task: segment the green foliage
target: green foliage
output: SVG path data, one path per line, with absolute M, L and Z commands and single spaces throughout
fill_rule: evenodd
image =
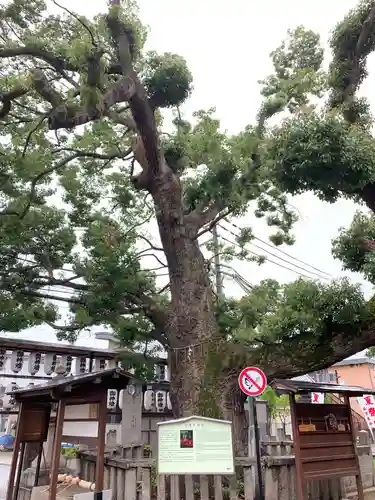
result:
M 338 237 L 333 240 L 333 246 L 332 250 L 334 256 L 342 261 L 344 269 L 356 272 L 361 272 L 373 284 L 375 284 L 375 256 L 374 252 L 370 252 L 366 249 L 365 240 L 375 240 L 375 219 L 373 215 L 367 215 L 357 211 L 350 226 L 348 229 L 342 228 Z
M 375 49 L 375 32 L 371 29 L 368 30 L 367 36 L 363 37 L 365 22 L 368 17 L 374 4 L 369 0 L 360 0 L 357 6 L 349 12 L 341 22 L 339 22 L 333 31 L 330 43 L 333 54 L 333 59 L 330 66 L 329 85 L 331 89 L 331 104 L 335 106 L 343 104 L 345 91 L 350 85 L 354 86 L 353 90 L 356 91 L 367 75 L 366 63 L 366 59 L 371 52 Z
M 328 113 L 317 113 L 299 114 L 283 121 L 281 125 L 273 130 L 265 157 L 271 173 L 279 184 L 289 193 L 296 194 L 308 191 L 314 191 L 320 199 L 330 202 L 334 202 L 341 196 L 349 197 L 358 202 L 360 190 L 375 179 L 375 159 L 373 138 L 370 132 L 356 125 L 347 124 L 339 115 Z
M 311 96 L 321 97 L 325 87 L 326 75 L 321 69 L 323 58 L 323 50 L 320 46 L 320 36 L 300 26 L 293 30 L 288 30 L 287 37 L 277 49 L 270 54 L 276 72 L 260 82 L 263 86 L 261 93 L 265 98 L 259 113 L 259 122 L 266 120 L 286 107 L 293 112 L 303 106 L 307 105 Z
M 0 45 L 19 53 L 13 57 L 0 57 L 2 105 L 7 106 L 6 93 L 17 93 L 11 104 L 11 112 L 0 117 L 0 330 L 15 331 L 46 322 L 54 327 L 59 337 L 74 341 L 79 332 L 98 324 L 113 330 L 125 348 L 123 364 L 136 368 L 138 375 L 147 380 L 151 369 L 148 359 L 168 344 L 163 328 L 169 325 L 171 304 L 176 305 L 167 288 L 158 286 L 161 274 L 179 273 L 170 250 L 149 239 L 147 224 L 156 221 L 155 207 L 147 193 L 140 192 L 133 182 L 135 132 L 130 125 L 128 103 L 116 103 L 106 110 L 104 99 L 123 74 L 118 69 L 120 52 L 114 32 L 108 29 L 108 19 L 117 14 L 129 45 L 130 56 L 153 110 L 166 162 L 177 175 L 172 179 L 181 191 L 183 224 L 215 208 L 218 217 L 244 216 L 250 208 L 272 228 L 271 241 L 278 245 L 293 243 L 292 227 L 296 219 L 287 195 L 312 190 L 322 199 L 332 202 L 341 196 L 364 200 L 363 191 L 374 183 L 374 147 L 367 101 L 352 98 L 350 106 L 333 108 L 332 100 L 317 112 L 316 101 L 326 91 L 344 93 L 343 72 L 359 28 L 371 4 L 364 2 L 335 31 L 332 38 L 333 60 L 328 78 L 322 69 L 323 53 L 318 35 L 301 27 L 289 32 L 286 41 L 271 54 L 275 72 L 262 82 L 263 101 L 256 122 L 234 136 L 223 130 L 214 109 L 196 111 L 190 121 L 181 115 L 179 107 L 192 94 L 192 76 L 184 59 L 173 53 L 143 52 L 148 30 L 140 20 L 137 5 L 130 0 L 90 19 L 64 11 L 58 15 L 49 13 L 45 4 L 37 0 L 13 0 L 0 8 Z M 302 351 L 295 363 L 307 367 L 330 357 L 335 332 L 344 332 L 349 342 L 368 317 L 368 308 L 359 289 L 345 280 L 326 285 L 300 280 L 284 286 L 270 279 L 259 284 L 242 301 L 215 299 L 215 321 L 225 343 L 234 342 L 259 353 L 259 363 L 290 356 L 290 344 Z M 373 280 L 372 257 L 357 246 L 361 237 L 372 237 L 372 221 L 358 216 L 351 230 L 338 238 L 333 250 L 348 269 L 360 271 Z M 237 258 L 262 262 L 262 256 L 254 256 L 248 246 L 253 237 L 251 229 L 242 231 L 234 243 L 219 242 L 222 260 Z M 70 115 L 71 111 L 91 112 L 96 120 L 72 130 L 63 129 L 50 133 L 51 109 Z M 173 108 L 175 118 L 169 134 L 162 132 L 162 108 Z M 365 59 L 374 46 L 371 32 L 361 52 L 360 81 L 365 74 Z M 288 114 L 279 126 L 267 129 L 267 120 L 282 110 Z M 41 67 L 49 85 L 37 93 L 35 70 Z M 69 309 L 64 318 L 60 317 L 55 303 L 67 302 Z M 220 357 L 206 376 L 221 376 Z M 203 245 L 212 251 L 212 240 Z M 209 229 L 210 219 L 201 229 Z M 210 260 L 206 261 L 210 277 Z
M 177 106 L 185 101 L 190 95 L 192 88 L 192 75 L 187 67 L 186 62 L 181 56 L 173 54 L 167 53 L 161 56 L 151 51 L 147 56 L 146 61 L 146 67 L 143 79 L 149 97 L 152 103 L 157 107 L 163 108 Z
M 78 454 L 80 449 L 79 445 L 77 445 L 73 447 L 61 447 L 61 456 L 62 456 L 67 460 L 73 459 L 78 457 Z
M 130 353 L 124 355 L 124 364 L 135 368 L 141 377 L 147 378 L 151 369 L 146 357 L 157 353 L 161 346 L 157 318 L 144 306 L 150 302 L 162 306 L 169 302 L 168 292 L 159 293 L 155 282 L 165 256 L 156 254 L 152 244 L 140 249 L 147 236 L 146 224 L 155 217 L 154 207 L 134 186 L 131 179 L 131 148 L 134 136 L 123 123 L 127 115 L 122 106 L 113 106 L 111 117 L 94 121 L 72 131 L 59 131 L 53 135 L 48 130 L 49 103 L 32 89 L 34 81 L 30 71 L 42 62 L 48 67 L 45 73 L 71 109 L 93 108 L 103 112 L 103 94 L 118 79 L 107 69 L 117 61 L 116 46 L 106 23 L 106 14 L 99 14 L 91 19 L 64 10 L 58 15 L 49 13 L 44 2 L 15 0 L 0 9 L 0 35 L 6 47 L 28 55 L 15 58 L 0 58 L 2 92 L 22 89 L 19 99 L 12 102 L 12 114 L 2 119 L 0 133 L 0 239 L 1 307 L 0 329 L 14 331 L 45 322 L 54 327 L 58 338 L 74 341 L 80 331 L 99 324 L 111 328 Z M 213 110 L 197 111 L 190 122 L 182 118 L 177 107 L 189 96 L 192 89 L 192 76 L 183 58 L 174 54 L 142 53 L 148 30 L 140 21 L 137 5 L 131 0 L 111 9 L 111 14 L 118 14 L 128 38 L 132 60 L 154 108 L 173 107 L 176 115 L 171 133 L 161 135 L 161 142 L 168 164 L 181 175 L 183 197 L 186 213 L 218 203 L 221 211 L 227 210 L 237 215 L 244 214 L 251 201 L 259 202 L 258 217 L 265 217 L 269 226 L 276 225 L 275 239 L 293 241 L 289 233 L 295 218 L 288 208 L 284 195 L 252 164 L 252 155 L 260 142 L 253 127 L 249 126 L 240 134 L 231 136 L 222 131 Z M 238 306 L 233 300 L 217 304 L 216 318 L 220 330 L 230 338 L 239 325 Z M 224 258 L 262 259 L 250 254 L 246 249 L 252 234 L 244 232 L 233 245 L 222 244 Z M 93 86 L 91 60 L 99 53 L 103 54 L 94 68 L 97 80 Z M 61 317 L 56 304 L 67 302 L 68 312 Z M 156 109 L 158 124 L 161 129 L 161 118 Z M 146 256 L 154 262 L 145 264 Z
M 260 397 L 261 401 L 262 400 L 268 401 L 267 402 L 268 409 L 272 418 L 276 418 L 278 417 L 284 420 L 290 411 L 289 395 L 283 395 L 277 396 L 276 392 L 272 388 L 268 386 L 264 392 Z
M 249 343 L 257 342 L 272 346 L 277 345 L 282 352 L 283 344 L 288 349 L 288 343 L 294 339 L 301 339 L 300 346 L 304 345 L 310 358 L 321 355 L 320 351 L 313 351 L 330 340 L 335 332 L 350 330 L 353 335 L 359 330 L 368 317 L 368 308 L 359 286 L 353 285 L 346 279 L 334 281 L 328 284 L 323 284 L 300 279 L 292 283 L 281 285 L 273 280 L 265 280 L 253 289 L 252 293 L 243 298 L 240 303 L 243 325 L 236 335 L 241 341 Z
M 372 195 L 371 191 L 375 176 L 374 138 L 372 132 L 373 119 L 370 113 L 369 104 L 365 98 L 356 96 L 356 92 L 367 74 L 366 59 L 375 48 L 375 34 L 371 18 L 373 3 L 368 0 L 361 0 L 333 30 L 330 42 L 333 56 L 327 77 L 320 71 L 323 54 L 318 45 L 318 36 L 299 28 L 293 33 L 291 47 L 285 52 L 286 43 L 281 46 L 281 55 L 273 56 L 275 71 L 272 81 L 279 82 L 287 74 L 286 81 L 290 83 L 292 74 L 283 69 L 290 60 L 289 66 L 297 60 L 302 59 L 296 66 L 303 66 L 317 86 L 313 88 L 321 93 L 299 87 L 303 99 L 300 107 L 288 107 L 291 114 L 282 120 L 280 125 L 273 127 L 265 139 L 262 158 L 265 171 L 284 192 L 295 195 L 312 190 L 320 199 L 333 203 L 340 197 L 349 198 L 356 202 L 364 201 L 373 211 Z M 277 95 L 276 87 L 269 84 L 269 80 L 265 85 L 263 92 L 265 96 L 264 106 L 268 104 L 268 95 Z M 320 98 L 322 89 L 328 91 L 329 97 L 328 102 L 322 102 L 316 111 L 316 101 L 312 100 L 313 94 Z M 292 49 L 296 47 L 297 59 Z M 363 248 L 352 252 L 364 252 Z M 301 35 L 304 43 L 300 45 Z M 337 249 L 333 250 L 338 257 Z

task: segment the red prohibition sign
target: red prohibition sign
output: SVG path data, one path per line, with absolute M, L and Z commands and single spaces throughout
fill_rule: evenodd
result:
M 240 372 L 239 379 L 239 386 L 243 393 L 248 396 L 252 396 L 254 397 L 259 396 L 263 393 L 267 386 L 267 380 L 266 376 L 263 371 L 256 367 L 247 367 Z

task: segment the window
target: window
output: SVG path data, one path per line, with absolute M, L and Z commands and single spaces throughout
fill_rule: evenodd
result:
M 337 372 L 329 372 L 329 382 L 333 383 L 337 383 Z

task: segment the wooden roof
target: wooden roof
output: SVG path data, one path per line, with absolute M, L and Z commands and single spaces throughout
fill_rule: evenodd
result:
M 110 349 L 102 349 L 95 347 L 86 347 L 67 344 L 40 342 L 32 340 L 8 338 L 2 337 L 0 340 L 0 347 L 10 350 L 20 350 L 28 352 L 35 352 L 37 351 L 45 353 L 55 353 L 92 358 L 115 359 L 119 358 L 122 354 L 118 350 Z
M 288 394 L 307 393 L 312 392 L 325 393 L 346 394 L 352 397 L 358 397 L 367 394 L 375 394 L 375 390 L 358 386 L 349 386 L 324 383 L 326 384 L 319 383 L 296 380 L 289 380 L 275 379 L 269 384 L 273 389 L 281 393 Z
M 13 395 L 17 401 L 43 400 L 43 402 L 52 402 L 57 400 L 59 396 L 65 395 L 66 398 L 70 395 L 74 395 L 75 390 L 80 390 L 81 394 L 86 391 L 91 393 L 98 389 L 104 390 L 113 389 L 121 390 L 127 386 L 130 380 L 134 380 L 134 375 L 118 368 L 104 370 L 75 376 L 59 377 L 55 377 L 47 382 L 30 387 L 16 389 L 7 393 Z

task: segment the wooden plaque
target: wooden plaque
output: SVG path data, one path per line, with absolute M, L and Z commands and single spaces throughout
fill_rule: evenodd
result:
M 43 442 L 47 440 L 50 416 L 50 406 L 38 407 L 23 408 L 22 413 L 22 419 L 19 431 L 20 433 L 20 438 L 21 442 Z
M 304 403 L 296 403 L 295 408 L 299 435 L 297 439 L 302 476 L 305 480 L 320 479 L 327 479 L 351 476 L 359 475 L 359 469 L 354 440 L 350 424 L 350 410 L 347 405 L 333 404 L 323 404 L 319 405 Z

